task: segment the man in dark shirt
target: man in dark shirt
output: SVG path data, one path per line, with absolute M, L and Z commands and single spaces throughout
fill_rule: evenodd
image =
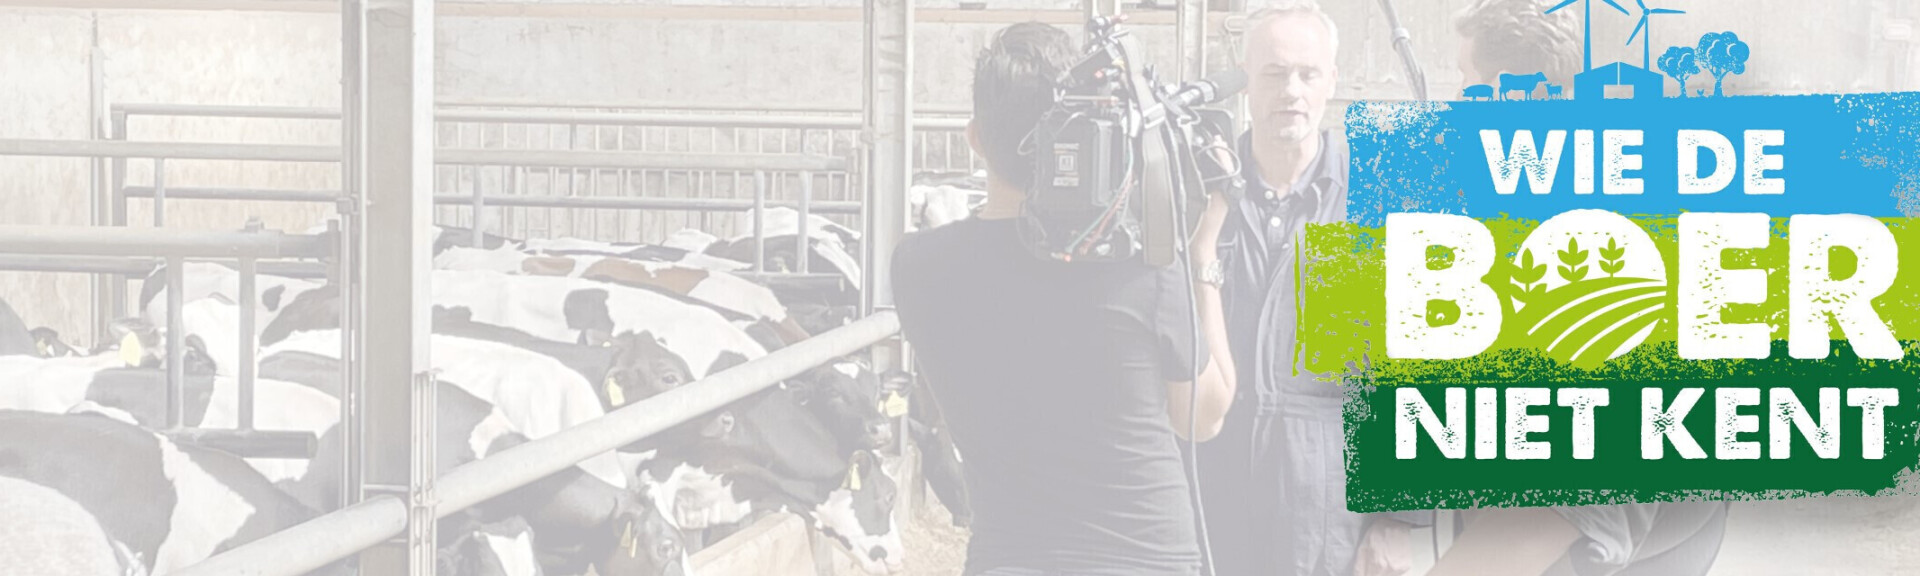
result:
M 1079 56 L 1069 35 L 1054 26 L 1029 22 L 1003 29 L 977 60 L 969 140 L 989 165 L 988 201 L 977 217 L 911 235 L 896 248 L 893 267 L 895 299 L 902 326 L 962 453 L 974 512 L 966 575 L 1193 575 L 1202 565 L 1192 507 L 1176 435 L 1193 430 L 1202 438 L 1215 434 L 1233 391 L 1217 294 L 1211 286 L 1197 290 L 1180 267 L 1155 268 L 1142 263 L 1064 263 L 1038 259 L 1021 244 L 1016 219 L 1034 171 L 1021 143 L 1051 105 L 1055 78 Z M 1210 211 L 1215 229 L 1226 208 L 1219 204 Z

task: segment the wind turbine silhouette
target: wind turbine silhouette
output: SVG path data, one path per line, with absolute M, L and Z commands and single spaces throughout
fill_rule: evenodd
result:
M 1650 55 L 1651 33 L 1649 22 L 1651 15 L 1660 14 L 1686 14 L 1682 11 L 1669 9 L 1649 9 L 1646 5 L 1644 0 L 1635 0 L 1642 13 L 1638 24 L 1627 42 L 1629 46 L 1640 34 L 1644 29 L 1647 37 L 1643 40 L 1643 68 L 1652 70 Z
M 1583 53 L 1583 71 L 1591 70 L 1591 0 L 1566 0 L 1544 12 L 1549 14 L 1571 5 L 1576 2 L 1583 2 L 1585 11 L 1585 29 L 1583 35 L 1584 42 Z M 1603 0 L 1607 5 L 1611 6 L 1625 15 L 1631 15 L 1628 11 L 1613 0 Z

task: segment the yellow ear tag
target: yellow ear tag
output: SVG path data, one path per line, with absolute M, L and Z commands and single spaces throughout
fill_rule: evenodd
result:
M 627 549 L 629 558 L 634 558 L 637 554 L 637 542 L 633 535 L 633 523 L 630 519 L 626 524 L 624 532 L 619 543 L 621 547 Z
M 613 377 L 609 376 L 604 383 L 606 393 L 611 404 L 616 407 L 623 406 L 626 402 L 623 392 Z
M 851 465 L 844 487 L 851 491 L 856 492 L 861 491 L 860 466 L 857 461 Z
M 887 418 L 898 418 L 907 415 L 909 411 L 909 404 L 907 398 L 895 391 L 889 391 L 879 407 L 881 411 Z
M 34 343 L 36 344 L 37 355 L 41 357 L 46 357 L 50 355 L 51 349 L 45 340 L 38 340 Z
M 136 367 L 140 366 L 145 355 L 145 351 L 137 334 L 129 332 L 120 340 L 119 352 L 120 358 L 125 366 Z

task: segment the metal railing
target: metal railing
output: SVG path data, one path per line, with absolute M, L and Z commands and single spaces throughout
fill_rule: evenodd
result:
M 602 417 L 447 471 L 436 480 L 437 517 L 443 517 L 506 493 L 595 456 L 648 437 L 739 400 L 835 358 L 861 350 L 896 334 L 900 325 L 893 311 L 883 311 L 746 363 L 608 413 Z M 407 526 L 407 506 L 396 497 L 380 496 L 324 515 L 311 521 L 248 543 L 176 572 L 172 576 L 292 576 L 312 571 L 401 534 Z
M 274 258 L 328 258 L 336 239 L 331 235 L 293 235 L 267 231 L 217 232 L 63 226 L 0 226 L 0 269 L 100 273 L 112 265 L 146 264 L 144 271 L 120 269 L 113 272 L 131 274 L 152 272 L 154 263 L 165 263 L 166 311 L 165 365 L 167 373 L 164 433 L 245 456 L 273 458 L 310 458 L 317 440 L 308 432 L 255 430 L 254 419 L 257 294 L 255 287 L 259 260 Z M 182 318 L 185 264 L 188 259 L 233 261 L 239 273 L 238 306 L 237 426 L 232 430 L 187 427 L 186 415 L 185 337 Z
M 731 218 L 716 218 L 716 213 L 749 211 L 751 197 L 764 195 L 771 206 L 795 206 L 801 193 L 812 193 L 822 215 L 830 215 L 842 225 L 860 229 L 853 203 L 865 198 L 860 114 L 857 110 L 744 110 L 713 107 L 672 111 L 634 108 L 584 108 L 443 103 L 436 115 L 442 148 L 511 151 L 500 159 L 510 160 L 520 153 L 620 152 L 828 157 L 846 161 L 842 168 L 808 173 L 778 169 L 742 170 L 737 167 L 664 165 L 635 168 L 523 164 L 510 161 L 471 162 L 442 160 L 436 184 L 439 223 L 493 231 L 509 237 L 578 237 L 604 241 L 658 243 L 669 231 L 692 227 L 722 236 L 746 234 Z M 339 118 L 337 108 L 122 104 L 111 107 L 111 139 L 128 139 L 129 124 L 143 118 L 264 119 L 327 121 Z M 916 171 L 974 171 L 981 166 L 964 140 L 965 117 L 950 116 L 916 119 Z M 258 198 L 240 196 L 241 189 L 196 189 L 178 195 L 168 186 L 165 199 L 316 201 L 312 191 L 261 190 Z M 154 198 L 153 185 L 126 187 L 133 198 Z M 478 210 L 452 196 L 489 195 Z M 686 199 L 722 200 L 726 203 L 655 202 Z M 493 196 L 527 197 L 535 200 L 495 202 Z M 635 208 L 662 212 L 636 215 Z M 546 204 L 539 199 L 568 199 Z

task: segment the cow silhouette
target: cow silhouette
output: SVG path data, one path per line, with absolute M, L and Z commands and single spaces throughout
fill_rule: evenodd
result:
M 1495 98 L 1494 87 L 1487 85 L 1471 85 L 1462 90 L 1462 96 L 1469 100 L 1491 100 Z
M 1533 92 L 1539 84 L 1546 81 L 1545 73 L 1538 72 L 1528 75 L 1500 74 L 1498 78 L 1499 82 L 1498 98 L 1504 101 L 1510 92 L 1521 91 L 1526 93 L 1526 99 L 1530 101 Z
M 1562 97 L 1564 87 L 1550 83 L 1546 85 L 1547 91 L 1547 97 L 1550 99 L 1557 99 Z

